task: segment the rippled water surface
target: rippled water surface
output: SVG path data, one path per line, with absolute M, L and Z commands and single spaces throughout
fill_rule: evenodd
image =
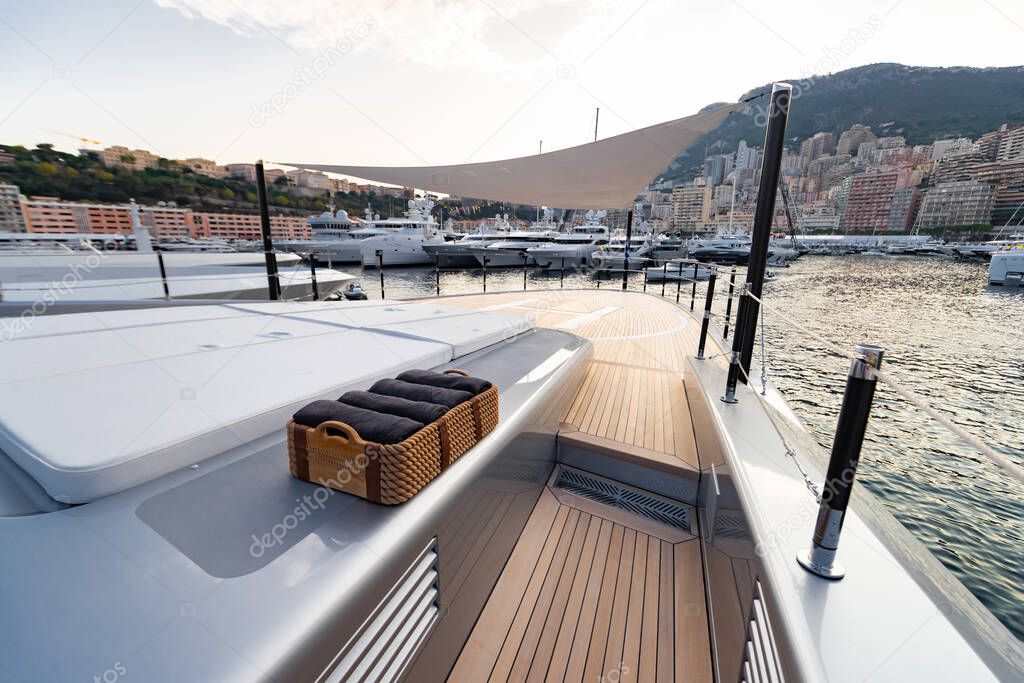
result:
M 874 257 L 804 257 L 766 285 L 765 300 L 791 318 L 852 351 L 857 341 L 878 344 L 886 349 L 884 365 L 891 374 L 997 450 L 1024 465 L 1024 293 L 986 287 L 986 265 L 939 260 Z M 891 392 L 879 387 L 858 478 L 1020 639 L 1024 634 L 1024 492 L 1004 472 Z M 822 352 L 821 346 L 768 312 L 764 318 L 769 375 L 826 450 L 830 447 L 848 367 L 847 361 Z M 433 269 L 386 270 L 385 293 L 391 299 L 435 294 Z M 441 294 L 481 292 L 482 279 L 480 270 L 441 274 Z M 523 290 L 523 271 L 489 271 L 487 291 Z M 528 273 L 528 288 L 559 288 L 558 274 Z M 596 286 L 594 277 L 566 274 L 565 287 Z M 378 275 L 367 271 L 362 281 L 372 298 L 380 298 Z M 633 275 L 630 289 L 642 287 L 642 276 Z M 682 299 L 689 302 L 688 287 L 682 287 Z M 674 298 L 674 284 L 666 292 Z

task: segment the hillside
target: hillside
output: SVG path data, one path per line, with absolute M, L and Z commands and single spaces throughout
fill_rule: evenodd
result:
M 1024 66 L 999 68 L 949 68 L 913 67 L 896 64 L 875 64 L 806 79 L 792 78 L 795 96 L 786 133 L 792 146 L 820 131 L 839 133 L 854 123 L 868 124 L 877 135 L 903 135 L 909 144 L 924 144 L 946 137 L 968 137 L 974 139 L 1006 122 L 1024 122 Z M 676 180 L 692 178 L 699 170 L 705 147 L 723 141 L 715 151 L 732 152 L 741 138 L 751 145 L 763 146 L 764 116 L 755 116 L 766 108 L 766 97 L 752 102 L 753 110 L 734 114 L 717 130 L 695 144 L 690 153 L 681 155 L 663 175 L 663 179 Z M 742 94 L 741 100 L 770 90 L 769 83 Z
M 14 164 L 0 165 L 0 183 L 16 184 L 24 195 L 55 196 L 67 200 L 107 203 L 124 203 L 133 198 L 141 204 L 154 204 L 161 201 L 169 202 L 198 211 L 211 211 L 253 213 L 258 210 L 255 184 L 233 179 L 218 179 L 200 175 L 169 160 L 161 159 L 158 167 L 139 171 L 122 168 L 108 168 L 93 154 L 70 154 L 53 150 L 50 145 L 42 144 L 31 150 L 24 147 L 0 145 L 0 149 L 14 155 Z M 270 184 L 269 200 L 274 213 L 304 215 L 323 210 L 329 199 L 326 191 L 322 197 L 301 197 L 290 194 L 281 187 Z M 335 205 L 360 216 L 367 200 L 365 195 L 337 192 L 334 197 Z M 386 205 L 386 200 L 374 201 L 375 206 Z

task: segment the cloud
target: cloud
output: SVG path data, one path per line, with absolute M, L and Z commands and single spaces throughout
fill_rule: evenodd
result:
M 372 34 L 359 43 L 357 51 L 372 51 L 396 59 L 438 67 L 455 67 L 484 70 L 527 68 L 545 65 L 550 67 L 579 60 L 621 26 L 637 8 L 610 0 L 344 0 L 306 0 L 290 3 L 275 0 L 154 0 L 158 6 L 175 10 L 192 19 L 201 19 L 224 25 L 242 36 L 255 37 L 270 34 L 297 50 L 314 50 L 335 44 L 363 24 L 372 24 Z

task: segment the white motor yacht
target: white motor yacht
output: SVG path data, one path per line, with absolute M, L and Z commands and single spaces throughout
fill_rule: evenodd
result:
M 608 215 L 606 210 L 595 211 L 591 210 L 585 214 L 584 223 L 559 234 L 550 242 L 527 248 L 526 252 L 535 264 L 541 268 L 558 267 L 562 268 L 588 265 L 593 252 L 609 242 L 609 228 L 601 222 Z
M 360 259 L 364 267 L 377 267 L 379 254 L 380 262 L 385 266 L 430 264 L 434 262 L 434 258 L 423 249 L 427 246 L 445 244 L 444 239 L 440 236 L 439 225 L 434 220 L 431 214 L 434 204 L 433 199 L 425 198 L 409 200 L 404 217 L 374 220 L 371 230 L 377 231 L 375 234 L 359 239 Z
M 546 209 L 541 219 L 532 223 L 524 230 L 513 230 L 503 239 L 486 246 L 472 249 L 472 253 L 479 264 L 488 267 L 513 267 L 535 264 L 527 252 L 531 248 L 552 241 L 560 235 L 557 224 L 553 221 L 553 211 Z
M 351 248 L 352 234 L 358 226 L 343 209 L 338 211 L 332 202 L 320 216 L 311 216 L 306 219 L 310 228 L 310 238 L 305 240 L 284 240 L 275 242 L 275 246 L 294 252 L 307 259 L 312 256 L 325 263 L 360 263 L 359 252 Z M 372 221 L 372 210 L 367 206 L 367 220 Z
M 988 272 L 989 284 L 994 285 L 1000 285 L 1010 287 L 1020 287 L 1024 282 L 1024 236 L 1017 240 L 1010 240 L 992 253 Z
M 425 244 L 423 248 L 439 267 L 473 267 L 479 265 L 473 251 L 507 239 L 512 229 L 507 213 L 491 219 L 483 221 L 474 232 L 470 232 L 460 235 L 455 239 L 439 244 Z
M 591 256 L 591 266 L 597 270 L 620 270 L 624 268 L 626 261 L 626 237 L 624 232 L 620 231 L 611 239 L 609 243 L 598 248 Z M 629 241 L 628 266 L 630 270 L 638 270 L 643 268 L 652 257 L 653 249 L 652 236 L 648 234 L 638 234 L 634 233 Z

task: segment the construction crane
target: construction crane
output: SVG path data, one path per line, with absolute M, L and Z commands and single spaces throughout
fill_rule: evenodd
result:
M 102 145 L 100 141 L 89 138 L 71 134 L 51 129 L 41 128 L 42 131 L 64 137 L 87 144 L 94 145 Z

